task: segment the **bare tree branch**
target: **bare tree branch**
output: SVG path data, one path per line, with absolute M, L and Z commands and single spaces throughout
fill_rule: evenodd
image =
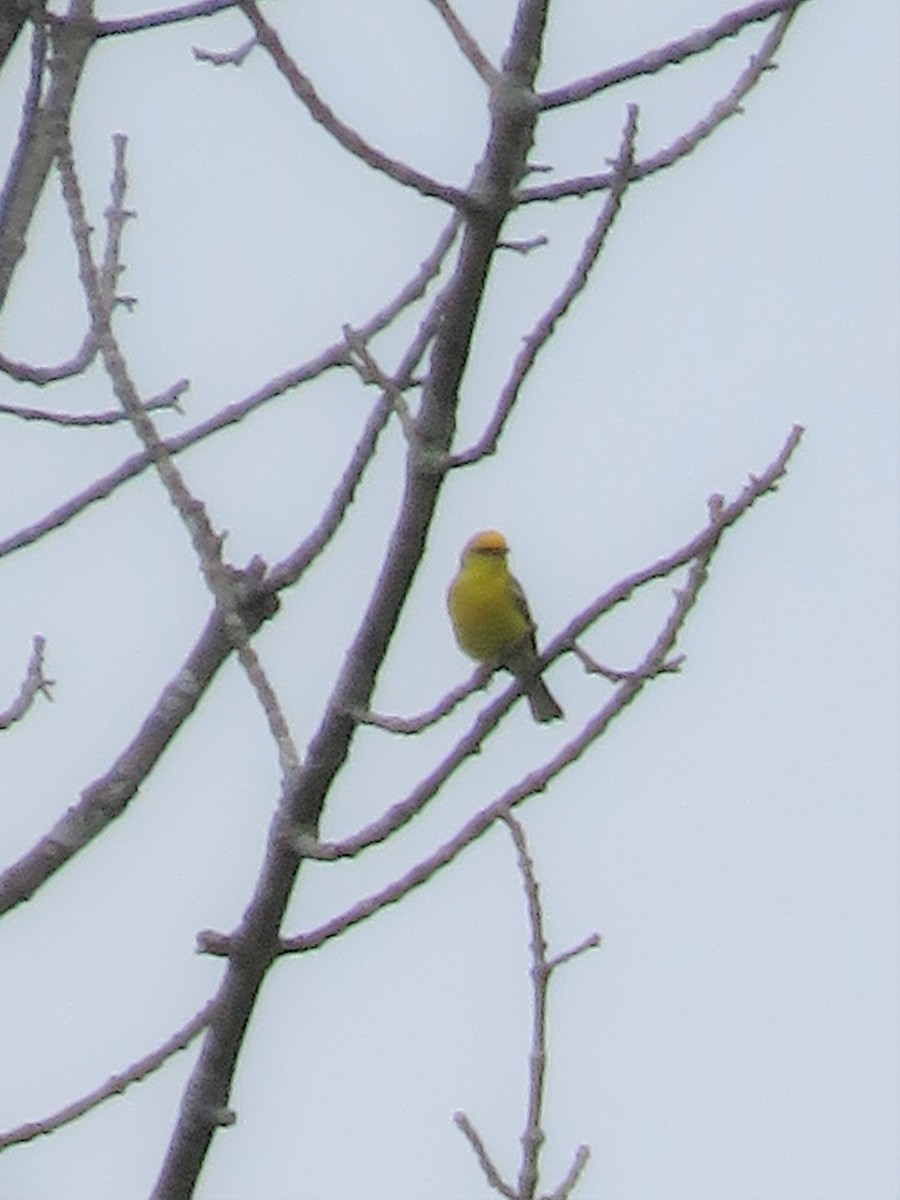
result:
M 199 2 L 146 14 L 142 16 L 115 20 L 94 21 L 91 27 L 95 37 L 100 38 L 126 34 L 216 15 L 229 9 L 238 7 L 239 0 L 199 0 Z
M 122 1094 L 131 1085 L 151 1075 L 177 1053 L 187 1048 L 208 1024 L 214 1008 L 214 1002 L 209 1002 L 190 1020 L 155 1050 L 119 1073 L 110 1077 L 104 1084 L 46 1118 L 24 1124 L 6 1132 L 0 1132 L 0 1149 L 32 1140 L 71 1123 L 109 1099 Z
M 500 73 L 481 49 L 476 40 L 460 19 L 447 0 L 428 0 L 441 16 L 461 51 L 485 83 L 491 88 L 497 83 Z
M 509 1200 L 518 1200 L 518 1193 L 507 1183 L 503 1179 L 488 1153 L 483 1141 L 465 1113 L 457 1111 L 454 1115 L 454 1121 L 471 1145 L 489 1185 Z
M 722 124 L 731 117 L 742 112 L 741 101 L 756 85 L 765 72 L 773 69 L 772 58 L 777 51 L 794 16 L 796 4 L 776 21 L 757 54 L 751 57 L 748 67 L 741 74 L 732 89 L 709 110 L 691 129 L 654 155 L 632 165 L 629 182 L 636 182 L 670 166 L 691 153 Z M 568 179 L 559 183 L 523 189 L 518 194 L 518 203 L 523 205 L 540 201 L 549 201 L 566 197 L 582 196 L 612 187 L 615 179 L 614 171 Z
M 572 1165 L 558 1188 L 542 1200 L 569 1200 L 590 1158 L 590 1148 L 586 1145 L 581 1145 L 576 1152 Z
M 620 147 L 613 168 L 614 181 L 574 269 L 562 290 L 525 339 L 510 376 L 502 390 L 493 416 L 479 441 L 469 449 L 450 457 L 450 465 L 455 467 L 472 464 L 487 455 L 495 453 L 505 425 L 511 414 L 522 387 L 540 352 L 549 340 L 558 322 L 567 312 L 579 294 L 586 286 L 611 228 L 620 210 L 623 197 L 628 184 L 633 161 L 638 115 L 637 106 L 631 105 L 629 109 Z
M 684 549 L 623 581 L 593 603 L 551 642 L 541 660 L 544 664 L 570 644 L 573 638 L 602 612 L 608 611 L 644 582 L 670 573 L 676 566 L 691 563 L 686 587 L 675 593 L 675 604 L 657 639 L 637 667 L 575 737 L 541 767 L 534 770 L 475 815 L 450 840 L 389 885 L 309 933 L 280 940 L 280 953 L 297 953 L 314 949 L 405 897 L 446 866 L 485 833 L 503 813 L 544 790 L 555 777 L 580 758 L 609 725 L 633 701 L 649 680 L 659 676 L 707 577 L 708 564 L 726 530 L 762 496 L 776 489 L 803 431 L 796 425 L 778 455 L 760 477 L 752 477 L 735 501 L 711 515 L 711 524 Z M 513 688 L 481 714 L 471 732 L 431 777 L 429 783 L 447 777 L 446 764 L 473 752 L 515 697 L 517 688 Z M 330 845 L 307 839 L 302 852 L 309 857 L 328 859 L 340 856 L 335 852 L 374 843 L 375 824 L 354 839 Z M 234 938 L 206 931 L 199 938 L 200 949 L 213 954 L 233 954 Z M 390 809 L 380 828 L 396 820 L 400 825 L 414 815 L 412 803 Z M 416 812 L 431 796 L 420 801 Z
M 280 375 L 244 399 L 228 405 L 219 412 L 183 434 L 164 439 L 162 444 L 170 455 L 175 455 L 203 441 L 214 434 L 237 423 L 269 402 L 335 368 L 347 365 L 347 348 L 345 340 L 341 339 L 304 364 Z M 43 518 L 0 541 L 0 558 L 34 543 L 54 530 L 60 528 L 152 465 L 151 455 L 143 452 L 124 461 L 120 466 L 53 510 Z M 439 271 L 458 233 L 459 221 L 453 216 L 438 238 L 434 250 L 422 263 L 418 272 L 402 287 L 397 296 L 357 329 L 359 336 L 367 340 L 389 327 L 398 316 L 420 298 Z M 272 572 L 279 576 L 297 570 L 293 560 Z M 284 586 L 285 580 L 278 578 L 276 587 Z M 430 324 L 438 318 L 435 313 Z
M 541 108 L 546 110 L 583 101 L 615 85 L 643 76 L 654 74 L 669 66 L 680 63 L 693 56 L 706 52 L 721 41 L 735 37 L 751 24 L 767 20 L 778 14 L 792 14 L 806 0 L 764 0 L 727 14 L 711 25 L 636 58 L 559 88 L 542 93 L 538 97 Z
M 423 195 L 439 199 L 462 211 L 471 208 L 471 198 L 466 192 L 447 184 L 443 184 L 387 155 L 367 142 L 353 129 L 340 120 L 322 100 L 311 83 L 287 52 L 276 32 L 265 20 L 253 0 L 241 0 L 240 6 L 255 30 L 258 41 L 268 52 L 277 68 L 314 120 L 325 128 L 345 150 L 372 168 L 381 172 L 404 186 L 412 188 Z
M 455 271 L 441 311 L 417 419 L 419 444 L 408 445 L 404 490 L 380 574 L 308 752 L 295 786 L 282 797 L 271 827 L 258 883 L 235 937 L 219 995 L 220 1002 L 184 1096 L 178 1122 L 153 1194 L 154 1200 L 176 1200 L 189 1195 L 207 1153 L 216 1125 L 214 1114 L 227 1107 L 236 1061 L 259 990 L 279 948 L 280 926 L 302 862 L 291 840 L 304 831 L 315 835 L 330 788 L 347 759 L 357 726 L 352 713 L 366 708 L 421 558 L 445 474 L 434 465 L 450 448 L 459 391 L 488 274 L 516 183 L 522 177 L 533 137 L 536 109 L 510 94 L 492 107 L 488 145 L 474 184 L 479 216 L 467 222 Z M 529 85 L 540 61 L 547 0 L 521 0 L 504 64 L 518 86 Z
M 601 617 L 625 601 L 640 588 L 699 560 L 716 546 L 724 531 L 739 519 L 760 497 L 775 489 L 804 431 L 795 425 L 776 459 L 758 478 L 754 476 L 731 504 L 711 507 L 708 524 L 686 544 L 664 558 L 636 572 L 607 590 L 571 620 L 562 632 L 549 642 L 540 659 L 542 668 L 573 647 L 578 637 Z M 415 817 L 434 798 L 461 764 L 479 751 L 484 740 L 523 690 L 520 684 L 515 682 L 480 714 L 471 728 L 437 767 L 422 780 L 405 799 L 388 809 L 381 817 L 351 837 L 338 842 L 325 843 L 301 834 L 296 844 L 305 856 L 322 860 L 349 857 L 384 840 Z M 651 671 L 646 656 L 634 670 L 619 673 L 621 686 L 599 713 L 606 714 L 600 732 L 627 705 L 650 678 L 673 671 L 668 652 L 661 657 L 651 656 Z M 571 761 L 565 749 L 558 761 L 560 770 Z M 577 740 L 577 758 L 587 745 Z M 541 788 L 545 787 L 551 776 L 540 775 Z
M 523 827 L 509 811 L 500 814 L 500 819 L 507 825 L 514 844 L 526 898 L 530 936 L 532 995 L 532 1038 L 529 1059 L 529 1081 L 525 1123 L 520 1139 L 522 1154 L 517 1193 L 521 1200 L 533 1200 L 539 1183 L 540 1155 L 545 1139 L 542 1123 L 547 1058 L 549 985 L 553 971 L 586 951 L 599 945 L 599 934 L 592 934 L 575 947 L 552 959 L 548 958 L 540 891 Z M 582 1145 L 577 1155 L 588 1149 Z
M 182 725 L 189 718 L 231 650 L 219 613 L 214 612 L 183 667 L 164 691 L 133 739 L 107 773 L 84 790 L 82 797 L 32 849 L 0 875 L 0 914 L 27 899 L 48 879 L 122 813 Z M 240 587 L 243 620 L 251 632 L 272 616 L 277 608 L 276 592 L 295 582 L 321 551 L 339 525 L 391 411 L 389 402 L 374 409 L 361 439 L 319 525 L 291 557 L 271 571 L 264 583 L 261 563 L 253 563 L 243 575 Z M 415 276 L 402 288 L 395 299 L 362 327 L 369 334 L 376 332 L 422 295 L 440 268 L 458 232 L 458 222 L 454 217 Z M 429 343 L 443 306 L 439 300 L 411 346 L 411 360 L 418 361 L 421 347 Z M 340 343 L 305 367 L 310 379 L 320 372 L 324 358 L 346 354 L 346 344 Z M 142 455 L 142 470 L 149 461 L 149 454 Z M 96 500 L 105 494 L 95 485 Z M 259 402 L 266 390 L 250 398 Z M 239 420 L 246 413 L 238 411 L 232 419 Z M 171 453 L 172 440 L 165 442 Z
M 101 427 L 120 423 L 128 420 L 127 414 L 120 409 L 91 413 L 76 414 L 55 412 L 34 408 L 0 403 L 0 415 L 9 415 L 25 421 L 33 421 L 65 427 Z M 146 412 L 168 409 L 183 412 L 180 401 L 182 396 L 190 386 L 188 379 L 181 379 L 163 392 L 141 403 Z
M 43 672 L 45 641 L 42 635 L 34 635 L 32 653 L 27 667 L 26 673 L 17 696 L 5 710 L 0 711 L 0 732 L 23 718 L 31 707 L 38 693 L 43 694 L 47 700 L 52 700 L 51 689 L 55 681 L 46 678 Z
M 113 271 L 96 270 L 90 247 L 90 230 L 68 136 L 61 134 L 57 159 L 79 263 L 80 274 L 100 355 L 115 393 L 150 458 L 171 501 L 188 532 L 204 577 L 224 617 L 224 625 L 242 666 L 264 712 L 277 747 L 285 786 L 298 773 L 300 763 L 297 748 L 276 694 L 250 641 L 250 632 L 243 619 L 237 584 L 240 576 L 222 560 L 222 537 L 214 530 L 203 504 L 192 494 L 140 400 L 126 362 L 112 329 L 111 316 L 115 301 Z M 115 162 L 112 208 L 119 210 L 125 189 L 125 137 L 114 138 Z
M 258 44 L 257 38 L 253 36 L 237 48 L 227 51 L 211 51 L 193 46 L 193 56 L 197 61 L 209 63 L 214 66 L 241 66 L 251 52 Z
M 26 104 L 27 129 L 23 131 L 0 200 L 0 310 L 4 304 L 15 269 L 25 250 L 26 235 L 56 152 L 58 129 L 67 127 L 70 112 L 86 58 L 93 41 L 92 35 L 77 24 L 79 18 L 90 14 L 89 0 L 70 0 L 68 17 L 72 23 L 55 24 L 51 35 L 52 49 L 48 65 L 50 84 L 46 100 L 30 109 Z M 36 35 L 32 64 L 32 94 L 36 94 L 36 83 L 39 76 L 38 55 L 43 62 L 44 51 L 40 33 Z
M 430 709 L 413 717 L 403 717 L 376 713 L 371 711 L 360 711 L 354 714 L 359 723 L 373 726 L 391 732 L 405 734 L 416 734 L 432 726 L 452 711 L 477 690 L 483 689 L 491 680 L 493 673 L 489 668 L 478 667 L 470 680 L 447 693 L 437 704 Z M 317 856 L 316 851 L 312 851 L 312 856 Z
M 70 359 L 52 366 L 35 366 L 31 364 L 14 360 L 0 353 L 0 370 L 18 382 L 26 382 L 41 386 L 82 374 L 96 356 L 96 344 L 89 330 L 85 335 L 79 348 Z
M 85 788 L 78 803 L 70 806 L 50 831 L 29 851 L 0 874 L 0 915 L 29 898 L 55 873 L 121 815 L 180 728 L 197 707 L 201 697 L 232 649 L 220 612 L 214 611 L 199 639 L 180 670 L 165 688 L 132 740 L 104 775 Z M 241 588 L 243 619 L 250 630 L 257 628 L 273 615 L 278 603 L 261 584 L 252 567 L 246 574 Z

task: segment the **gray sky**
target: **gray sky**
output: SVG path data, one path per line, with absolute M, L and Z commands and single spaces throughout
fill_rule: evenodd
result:
M 420 573 L 375 695 L 382 712 L 417 713 L 467 674 L 442 609 L 461 543 L 477 528 L 502 528 L 545 639 L 613 582 L 683 544 L 704 525 L 709 494 L 733 496 L 774 458 L 795 421 L 808 429 L 786 480 L 729 534 L 682 640 L 683 672 L 652 684 L 584 760 L 521 810 L 540 879 L 553 953 L 598 929 L 604 946 L 564 970 L 552 990 L 545 1188 L 554 1187 L 581 1141 L 594 1153 L 578 1195 L 593 1200 L 886 1200 L 900 1191 L 898 787 L 898 14 L 890 0 L 838 5 L 813 1 L 802 9 L 771 72 L 733 120 L 678 166 L 632 189 L 593 282 L 540 360 L 497 456 L 449 480 Z M 246 22 L 231 16 L 106 44 L 94 55 L 75 123 L 76 149 L 95 225 L 107 204 L 111 133 L 128 133 L 130 185 L 123 290 L 140 302 L 118 325 L 136 380 L 148 396 L 187 376 L 186 416 L 159 420 L 166 434 L 188 427 L 322 349 L 389 299 L 426 255 L 447 213 L 351 161 L 303 114 L 260 51 L 238 71 L 195 63 L 191 46 L 227 49 L 248 37 Z M 282 962 L 265 987 L 232 1095 L 239 1123 L 216 1139 L 198 1194 L 206 1200 L 309 1196 L 338 1200 L 466 1200 L 489 1192 L 451 1114 L 466 1111 L 504 1171 L 515 1174 L 528 1047 L 527 926 L 509 836 L 497 829 L 420 892 L 307 958 Z M 234 927 L 254 882 L 278 785 L 277 762 L 256 702 L 232 663 L 122 819 L 0 928 L 0 1130 L 48 1114 L 148 1052 L 198 1009 L 219 982 L 221 964 L 192 953 L 197 929 Z M 0 775 L 0 866 L 20 856 L 115 758 L 191 645 L 209 606 L 184 533 L 155 479 L 143 477 L 40 544 L 2 559 L 0 707 L 14 694 L 34 632 L 45 634 L 56 697 L 4 736 Z M 272 7 L 270 15 L 330 106 L 377 145 L 450 183 L 465 184 L 485 134 L 483 91 L 425 2 L 335 3 Z M 313 525 L 374 399 L 348 372 L 292 393 L 179 462 L 237 561 L 284 556 Z M 312 733 L 370 589 L 396 509 L 404 447 L 394 428 L 335 545 L 257 642 L 301 747 Z M 483 753 L 395 843 L 346 865 L 311 867 L 291 907 L 286 933 L 305 931 L 396 876 L 579 730 L 609 690 L 568 657 L 549 673 L 568 720 L 538 730 L 520 703 Z M 0 1200 L 103 1200 L 146 1195 L 155 1177 L 194 1050 L 74 1125 L 0 1157 Z M 763 36 L 758 28 L 700 60 L 550 117 L 533 156 L 563 175 L 596 172 L 615 151 L 627 102 L 640 103 L 639 156 L 669 142 L 726 91 Z M 597 211 L 591 198 L 519 212 L 510 235 L 551 238 L 547 250 L 498 262 L 461 401 L 459 449 L 477 438 L 524 336 L 561 283 Z M 135 451 L 130 432 L 46 429 L 0 417 L 0 538 L 31 522 Z M 50 363 L 69 356 L 83 335 L 83 312 L 56 185 L 51 187 L 0 331 L 0 352 Z M 542 88 L 618 62 L 717 18 L 720 5 L 557 2 Z M 409 740 L 366 730 L 328 805 L 323 836 L 350 834 L 404 794 L 471 724 L 481 697 L 430 734 Z M 671 604 L 671 580 L 605 620 L 584 641 L 601 661 L 624 669 L 638 661 Z M 52 391 L 0 384 L 3 402 L 94 412 L 115 403 L 97 372 Z M 496 61 L 513 5 L 460 3 L 456 7 Z M 19 46 L 16 72 L 0 81 L 0 137 L 12 145 L 27 54 Z M 410 324 L 375 346 L 390 367 Z

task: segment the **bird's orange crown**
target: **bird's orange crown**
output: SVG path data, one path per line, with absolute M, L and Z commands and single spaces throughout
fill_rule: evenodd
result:
M 464 557 L 471 553 L 480 553 L 500 555 L 508 554 L 509 547 L 504 537 L 498 530 L 485 530 L 474 535 L 467 543 L 463 552 Z

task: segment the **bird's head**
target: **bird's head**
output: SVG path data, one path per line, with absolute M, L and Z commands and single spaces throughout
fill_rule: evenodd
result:
M 462 553 L 462 560 L 464 561 L 473 555 L 486 555 L 502 557 L 508 554 L 509 548 L 504 536 L 497 530 L 485 530 L 474 535 L 466 544 Z

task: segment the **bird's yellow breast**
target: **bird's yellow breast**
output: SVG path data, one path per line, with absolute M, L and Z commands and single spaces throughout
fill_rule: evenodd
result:
M 485 663 L 498 663 L 505 653 L 528 633 L 531 627 L 517 602 L 514 588 L 503 557 L 495 554 L 475 554 L 468 556 L 449 590 L 448 605 L 456 637 L 461 649 L 472 658 Z

